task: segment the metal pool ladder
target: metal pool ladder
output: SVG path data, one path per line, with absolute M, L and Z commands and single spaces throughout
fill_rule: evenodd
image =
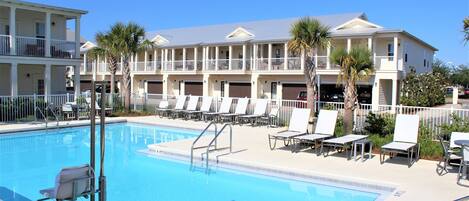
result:
M 216 123 L 212 121 L 206 127 L 193 142 L 191 148 L 190 164 L 192 169 L 193 161 L 193 153 L 195 149 L 198 149 L 205 148 L 205 146 L 195 147 L 196 142 L 204 135 L 211 126 L 214 126 L 215 130 L 215 133 L 217 133 L 217 127 Z M 215 147 L 216 149 L 216 145 L 215 143 Z
M 35 110 L 39 112 L 40 115 L 44 118 L 46 130 L 48 129 L 48 118 L 42 111 L 38 106 L 35 106 Z M 46 114 L 50 111 L 55 118 L 57 125 L 56 127 L 58 128 L 59 126 L 59 121 L 58 117 L 54 111 L 49 107 L 51 105 L 47 105 L 49 106 L 46 106 L 45 110 Z
M 226 127 L 229 127 L 230 131 L 230 142 L 229 149 L 231 154 L 232 152 L 232 124 L 227 123 L 226 125 L 225 123 L 218 133 L 217 131 L 214 137 L 210 143 L 208 144 L 206 152 L 206 171 L 210 170 L 209 169 L 209 150 L 210 152 L 209 148 L 213 145 L 211 144 L 215 143 L 215 151 L 216 149 L 216 145 L 217 139 Z

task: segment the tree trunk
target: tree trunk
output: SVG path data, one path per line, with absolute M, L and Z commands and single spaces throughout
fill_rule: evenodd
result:
M 129 58 L 125 57 L 123 63 L 124 65 L 122 71 L 122 92 L 124 100 L 124 108 L 126 112 L 129 112 L 130 110 L 131 88 L 130 84 L 131 78 L 129 64 L 128 59 Z
M 315 106 L 316 108 L 315 101 L 317 92 L 316 79 L 316 67 L 313 60 L 312 59 L 312 50 L 311 53 L 307 54 L 305 57 L 305 63 L 304 72 L 307 90 L 307 106 L 311 111 L 311 115 L 314 115 L 315 111 Z
M 353 123 L 354 125 L 353 119 L 353 115 L 355 108 L 355 104 L 357 99 L 356 86 L 354 82 L 350 80 L 348 80 L 343 84 L 345 84 L 344 89 L 344 115 L 343 119 L 344 127 L 344 134 L 351 134 L 353 130 Z
M 109 69 L 111 75 L 110 76 L 110 89 L 109 100 L 109 104 L 112 108 L 113 106 L 113 101 L 115 89 L 115 76 L 117 69 L 117 59 L 111 56 L 109 59 L 110 64 Z

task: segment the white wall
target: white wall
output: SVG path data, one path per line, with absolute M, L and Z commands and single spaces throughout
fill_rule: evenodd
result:
M 431 67 L 433 60 L 434 51 L 428 47 L 423 45 L 416 41 L 412 39 L 406 37 L 403 41 L 404 46 L 403 44 L 404 49 L 403 52 L 403 57 L 404 59 L 406 52 L 407 54 L 407 62 L 403 62 L 404 66 L 404 71 L 409 72 L 411 66 L 415 68 L 417 73 L 420 73 L 429 72 L 433 69 Z M 424 58 L 427 62 L 427 64 L 425 67 L 424 64 Z

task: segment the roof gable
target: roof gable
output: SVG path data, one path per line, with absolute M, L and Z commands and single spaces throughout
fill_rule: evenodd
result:
M 228 39 L 246 39 L 253 38 L 255 35 L 248 31 L 242 27 L 239 27 L 225 37 Z
M 157 35 L 152 39 L 150 40 L 155 43 L 157 44 L 155 45 L 164 45 L 170 42 L 168 41 L 170 40 L 168 40 L 164 37 L 158 34 L 159 35 Z
M 334 30 L 353 29 L 361 29 L 378 28 L 384 28 L 376 24 L 370 22 L 361 18 L 356 18 L 351 20 L 350 20 L 332 29 Z

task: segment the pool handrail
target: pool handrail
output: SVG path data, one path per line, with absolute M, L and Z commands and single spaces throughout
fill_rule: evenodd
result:
M 225 123 L 222 128 L 216 133 L 214 137 L 210 142 L 207 147 L 206 154 L 206 172 L 210 171 L 209 170 L 209 150 L 213 143 L 215 143 L 215 149 L 216 151 L 216 147 L 218 136 L 220 136 L 225 128 L 228 127 L 229 127 L 230 131 L 230 144 L 229 149 L 231 154 L 232 152 L 232 124 L 230 123 Z
M 209 123 L 205 128 L 198 136 L 193 142 L 191 147 L 191 151 L 190 164 L 192 169 L 193 161 L 193 155 L 194 149 L 205 148 L 205 146 L 198 147 L 194 147 L 196 143 L 205 133 L 212 125 L 215 127 L 215 134 L 217 134 L 217 126 L 215 122 L 213 121 Z M 215 149 L 216 147 L 216 142 L 215 144 Z

